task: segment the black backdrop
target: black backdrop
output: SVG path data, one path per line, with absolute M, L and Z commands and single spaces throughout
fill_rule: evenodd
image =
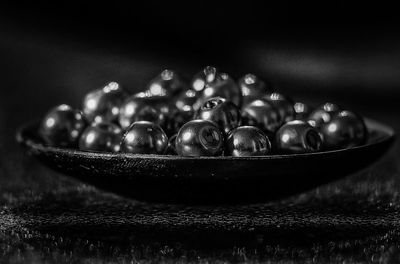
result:
M 188 2 L 172 1 L 120 1 L 101 2 L 97 1 L 60 1 L 54 2 L 40 1 L 36 3 L 2 3 L 0 9 L 2 31 L 14 31 L 19 28 L 33 35 L 42 35 L 70 46 L 71 42 L 107 52 L 119 51 L 123 54 L 132 54 L 144 56 L 147 61 L 155 60 L 173 61 L 179 67 L 185 69 L 190 65 L 197 69 L 207 64 L 215 64 L 238 77 L 245 71 L 252 71 L 267 77 L 280 86 L 320 91 L 328 88 L 335 94 L 344 90 L 348 92 L 351 88 L 369 91 L 380 86 L 378 94 L 383 91 L 397 92 L 399 67 L 399 35 L 397 25 L 400 19 L 397 15 L 395 6 L 388 3 L 363 3 L 344 1 L 293 3 L 286 1 L 247 1 L 243 2 L 207 1 Z
M 25 155 L 14 140 L 15 129 L 23 123 L 39 117 L 52 106 L 61 103 L 68 103 L 78 107 L 84 93 L 110 80 L 120 81 L 130 92 L 142 90 L 147 81 L 165 67 L 176 69 L 188 76 L 206 64 L 216 64 L 236 77 L 248 72 L 254 72 L 268 79 L 284 92 L 313 103 L 331 100 L 367 116 L 381 120 L 398 130 L 400 69 L 400 48 L 395 7 L 382 3 L 364 4 L 333 1 L 326 3 L 290 3 L 286 1 L 261 4 L 255 1 L 232 3 L 199 2 L 187 3 L 129 2 L 115 1 L 103 4 L 89 1 L 59 1 L 54 3 L 0 4 L 0 74 L 1 80 L 0 111 L 0 260 L 19 262 L 57 262 L 102 261 L 126 262 L 138 260 L 161 261 L 272 261 L 357 262 L 399 262 L 398 238 L 399 184 L 398 145 L 376 166 L 359 174 L 284 201 L 269 204 L 219 208 L 152 205 L 125 200 L 61 176 L 43 167 Z

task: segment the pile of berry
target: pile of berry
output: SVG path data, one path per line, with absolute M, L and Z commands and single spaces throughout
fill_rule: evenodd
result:
M 336 104 L 326 103 L 312 110 L 307 104 L 294 102 L 289 98 L 272 90 L 268 84 L 253 74 L 247 74 L 236 82 L 226 73 L 219 72 L 216 68 L 208 66 L 194 76 L 190 84 L 173 71 L 165 70 L 149 83 L 146 91 L 131 95 L 122 89 L 118 83 L 112 82 L 101 88 L 88 93 L 84 98 L 82 112 L 67 105 L 60 105 L 50 110 L 40 124 L 39 132 L 45 143 L 51 146 L 77 148 L 87 151 L 97 151 L 145 154 L 162 154 L 188 156 L 255 156 L 278 153 L 304 153 L 357 146 L 366 143 L 368 133 L 362 117 L 352 112 L 340 109 Z

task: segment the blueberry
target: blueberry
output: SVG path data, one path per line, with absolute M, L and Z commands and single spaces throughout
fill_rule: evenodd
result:
M 83 101 L 83 112 L 87 118 L 91 122 L 111 122 L 116 121 L 119 115 L 120 106 L 122 105 L 123 101 L 127 98 L 128 94 L 122 89 L 118 83 L 114 82 L 111 82 L 101 89 L 97 89 L 88 93 L 85 97 Z
M 305 121 L 298 120 L 294 120 L 289 122 L 285 124 L 277 131 L 275 140 L 276 146 L 277 151 L 281 153 L 304 153 L 315 152 L 320 150 L 322 146 L 322 139 L 318 131 Z
M 295 115 L 296 115 L 292 100 L 289 98 L 279 93 L 274 92 L 264 97 L 264 99 L 265 99 L 269 102 L 278 110 L 280 118 L 280 123 L 283 124 L 287 122 L 295 119 Z
M 271 144 L 267 136 L 259 129 L 255 127 L 251 126 L 242 126 L 236 128 L 229 133 L 226 141 L 224 154 L 227 156 L 255 156 L 266 155 L 271 149 Z
M 163 127 L 167 126 L 169 121 L 169 117 L 172 111 L 170 104 L 168 102 L 168 98 L 159 96 L 153 96 L 149 97 L 143 94 L 144 93 L 140 93 L 131 96 L 125 100 L 120 109 L 119 119 L 119 123 L 124 130 L 128 129 L 133 122 L 140 121 L 147 121 L 152 122 Z
M 204 69 L 199 72 L 195 74 L 192 80 L 192 89 L 197 92 L 203 91 L 206 87 L 208 85 L 212 83 L 216 82 L 221 79 L 220 73 L 218 69 L 212 66 L 206 66 Z
M 115 124 L 111 123 L 102 122 L 100 123 L 94 123 L 90 126 L 86 128 L 80 138 L 79 142 L 79 146 L 80 150 L 93 151 L 118 152 L 120 148 L 120 144 L 123 132 L 121 128 Z
M 194 91 L 196 90 L 188 90 L 183 92 L 179 95 L 177 97 L 173 102 L 176 108 L 180 111 L 190 113 L 193 115 L 197 109 L 195 109 L 195 103 L 197 102 L 198 98 L 198 92 Z
M 330 103 L 328 102 L 318 107 L 313 111 L 312 111 L 308 117 L 308 122 L 313 126 L 319 129 L 322 125 L 327 123 L 331 121 L 333 117 L 339 113 L 340 109 L 336 104 Z
M 269 102 L 264 99 L 259 99 L 252 102 L 243 108 L 242 113 L 242 121 L 243 125 L 255 126 L 259 128 L 268 135 L 275 132 L 279 128 L 280 124 L 280 118 L 278 110 Z
M 196 119 L 200 119 L 214 121 L 219 127 L 221 131 L 227 133 L 234 128 L 240 125 L 241 117 L 239 108 L 236 105 L 222 97 L 216 97 L 210 99 L 203 104 L 200 108 L 196 116 Z
M 167 96 L 172 97 L 177 95 L 184 91 L 188 90 L 189 88 L 188 84 L 175 72 L 171 70 L 166 69 L 157 76 L 152 80 L 150 82 L 147 89 L 149 94 L 153 96 Z
M 363 118 L 352 112 L 348 111 L 342 111 L 335 115 L 329 122 L 322 125 L 321 130 L 324 140 L 324 147 L 328 149 L 332 149 L 347 148 L 361 145 L 365 143 L 367 139 L 367 131 Z
M 81 111 L 73 109 L 71 106 L 63 104 L 56 107 L 50 110 L 46 115 L 41 122 L 39 129 L 39 133 L 43 139 L 45 143 L 51 146 L 68 147 L 76 147 L 80 136 L 84 130 L 87 125 L 87 122 L 83 115 Z
M 200 97 L 198 100 L 197 105 L 202 105 L 206 101 L 211 98 L 216 97 L 220 97 L 224 98 L 229 101 L 240 107 L 242 102 L 242 97 L 241 92 L 239 87 L 233 79 L 225 73 L 221 73 L 220 78 L 213 82 L 206 85 L 204 89 L 201 93 Z
M 306 120 L 312 111 L 312 108 L 307 104 L 301 102 L 297 102 L 293 105 L 295 112 L 295 119 L 298 120 Z
M 217 156 L 221 155 L 223 151 L 224 137 L 222 132 L 214 122 L 206 120 L 192 120 L 183 125 L 179 131 L 176 140 L 176 150 L 179 155 L 184 156 Z
M 248 73 L 237 81 L 240 88 L 243 102 L 241 104 L 246 105 L 252 101 L 259 99 L 267 95 L 271 90 L 269 86 L 262 80 L 253 74 Z
M 124 135 L 122 139 L 120 148 L 121 152 L 131 153 L 138 154 L 163 154 L 168 144 L 168 137 L 160 126 L 151 122 L 145 121 L 139 121 L 132 124 Z
M 186 123 L 191 120 L 193 120 L 193 114 L 192 112 L 180 111 L 176 109 L 170 112 L 172 113 L 169 116 L 168 121 L 164 127 L 163 128 L 164 130 L 167 134 L 169 136 L 176 134 L 182 126 Z

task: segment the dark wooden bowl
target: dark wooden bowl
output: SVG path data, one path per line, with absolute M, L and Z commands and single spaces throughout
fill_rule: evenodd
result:
M 98 153 L 44 146 L 37 133 L 38 123 L 28 124 L 17 132 L 17 141 L 25 147 L 27 151 L 49 167 L 62 173 L 98 187 L 105 190 L 136 199 L 164 203 L 187 203 L 208 204 L 265 202 L 305 191 L 324 183 L 343 177 L 360 170 L 371 164 L 383 155 L 394 141 L 395 133 L 391 128 L 372 120 L 367 119 L 366 124 L 369 131 L 369 138 L 368 143 L 362 146 L 346 149 L 306 154 L 286 155 L 273 155 L 257 157 L 199 157 L 195 158 L 175 156 Z

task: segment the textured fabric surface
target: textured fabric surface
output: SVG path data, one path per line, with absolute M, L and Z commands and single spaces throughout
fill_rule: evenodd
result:
M 1 54 L 2 93 L 0 99 L 0 263 L 57 263 L 134 263 L 138 261 L 147 262 L 267 262 L 360 263 L 369 262 L 400 263 L 399 241 L 400 237 L 399 162 L 400 148 L 398 144 L 377 164 L 358 174 L 318 188 L 307 193 L 272 203 L 243 206 L 196 207 L 171 205 L 149 204 L 128 200 L 93 188 L 51 171 L 23 153 L 14 140 L 15 129 L 25 122 L 39 117 L 51 106 L 63 102 L 79 105 L 79 100 L 86 91 L 108 79 L 128 80 L 126 72 L 139 68 L 143 71 L 133 71 L 134 77 L 142 82 L 152 74 L 151 67 L 139 59 L 127 60 L 121 57 L 104 55 L 100 58 L 93 55 L 92 51 L 82 53 L 60 48 L 52 48 L 39 41 L 31 41 L 26 44 L 25 40 L 3 37 L 0 42 Z M 381 102 L 371 105 L 349 102 L 343 98 L 343 103 L 365 115 L 377 119 L 399 130 L 398 107 Z M 320 97 L 318 101 L 332 99 Z M 157 65 L 163 62 L 152 62 Z
M 28 158 L 21 157 L 23 164 L 19 175 L 12 181 L 2 178 L 1 239 L 2 259 L 39 262 L 43 260 L 70 262 L 85 260 L 90 262 L 107 261 L 122 263 L 141 260 L 185 261 L 262 261 L 266 260 L 283 261 L 338 262 L 345 261 L 395 262 L 399 260 L 398 244 L 399 230 L 398 180 L 388 175 L 397 176 L 396 167 L 392 161 L 395 152 L 371 170 L 281 202 L 246 206 L 213 207 L 157 205 L 129 201 L 113 195 L 107 194 L 57 175 Z

